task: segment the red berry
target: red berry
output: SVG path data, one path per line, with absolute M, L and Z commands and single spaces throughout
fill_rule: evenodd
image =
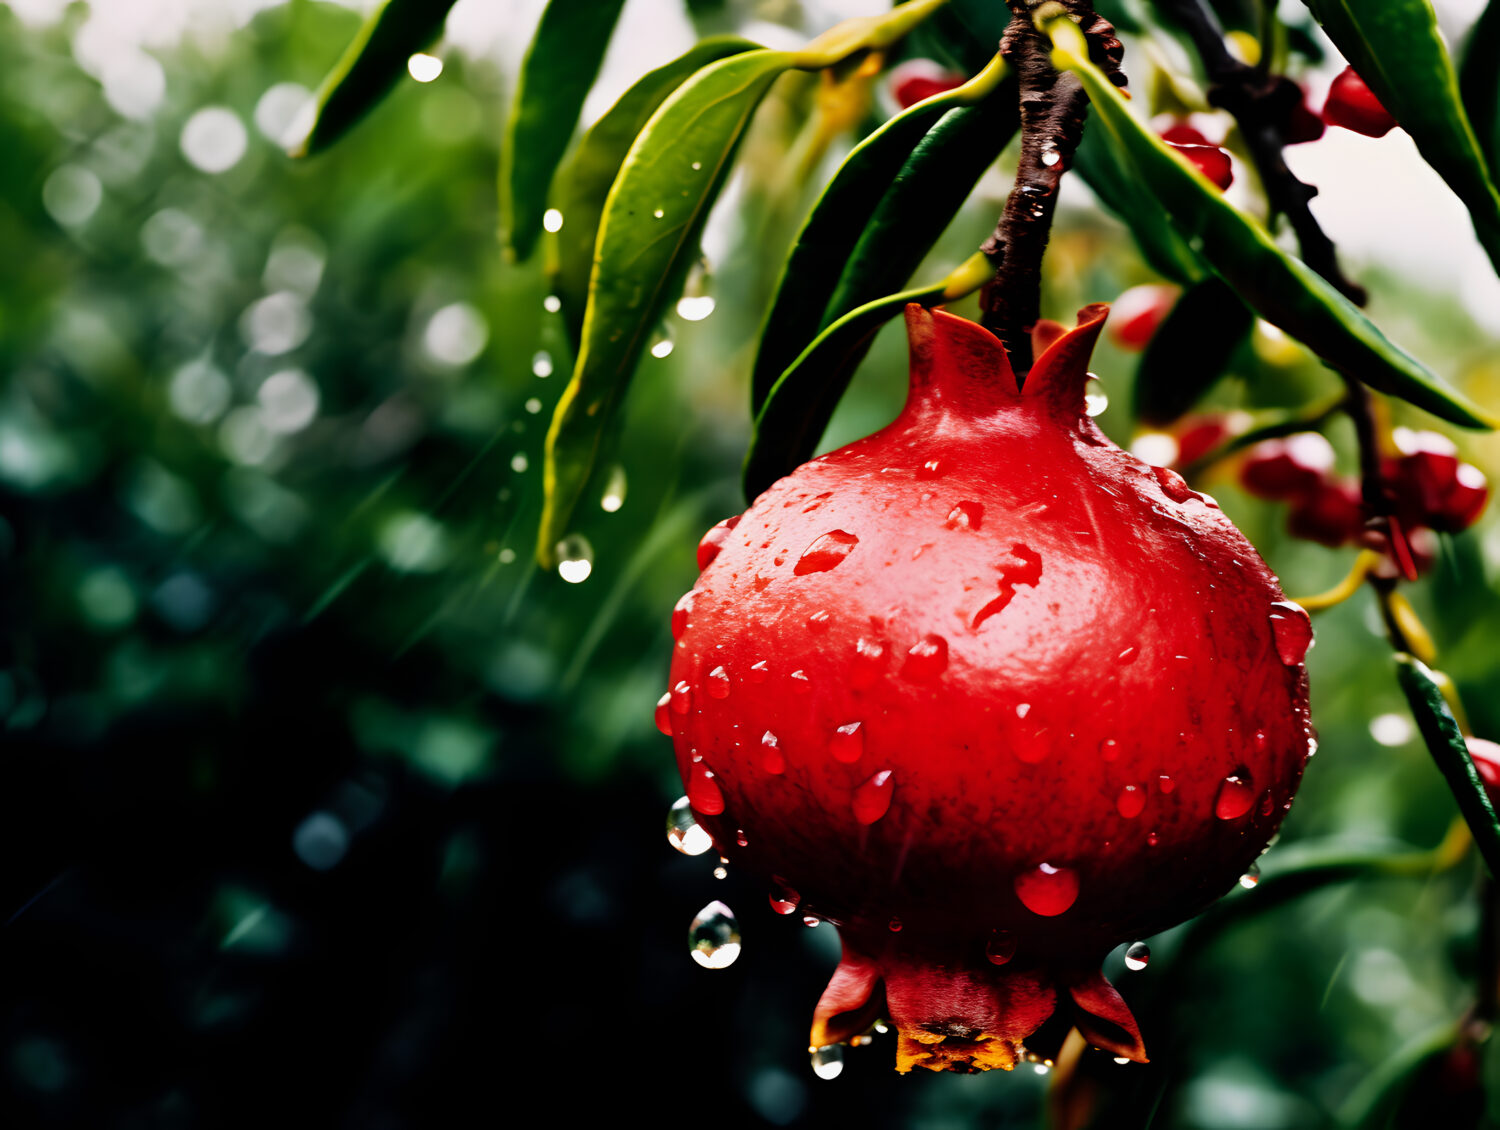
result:
M 1332 82 L 1322 116 L 1327 124 L 1340 127 L 1371 137 L 1382 137 L 1398 124 L 1371 91 L 1364 81 L 1352 68 L 1347 66 Z
M 1110 337 L 1120 348 L 1134 352 L 1144 350 L 1170 312 L 1181 291 L 1175 285 L 1145 284 L 1130 288 L 1121 294 L 1112 306 L 1112 318 L 1110 324 Z
M 1312 491 L 1322 483 L 1335 464 L 1335 453 L 1330 443 L 1319 433 L 1305 432 L 1282 439 L 1267 440 L 1250 449 L 1241 468 L 1241 482 L 1250 493 L 1266 499 L 1287 499 Z
M 1500 809 L 1500 744 L 1484 739 L 1468 736 L 1465 740 L 1471 758 L 1474 763 L 1489 796 L 1492 805 Z
M 1288 514 L 1288 530 L 1295 536 L 1334 548 L 1355 540 L 1363 533 L 1365 514 L 1359 487 L 1354 481 L 1324 480 L 1294 499 Z
M 1201 144 L 1184 144 L 1168 142 L 1169 146 L 1192 163 L 1204 177 L 1222 191 L 1227 189 L 1233 183 L 1233 172 L 1230 157 L 1227 151 L 1217 146 Z
M 1187 467 L 1214 451 L 1229 439 L 1245 430 L 1247 418 L 1245 413 L 1216 414 L 1185 417 L 1179 424 L 1177 434 L 1178 454 L 1173 464 L 1179 467 Z
M 1384 461 L 1384 476 L 1395 497 L 1396 512 L 1408 526 L 1424 525 L 1443 532 L 1459 532 L 1473 524 L 1482 512 L 1488 500 L 1488 482 L 1480 469 L 1459 460 L 1456 445 L 1439 433 L 1398 428 L 1393 435 L 1401 456 Z
M 696 583 L 690 618 L 673 654 L 670 681 L 692 687 L 687 714 L 670 718 L 679 773 L 710 802 L 697 817 L 735 867 L 801 899 L 798 912 L 837 924 L 844 956 L 814 1014 L 813 1046 L 846 1042 L 886 1015 L 898 1030 L 897 1069 L 1013 1067 L 1023 1047 L 1052 1052 L 1037 1029 L 1050 1015 L 1115 1056 L 1146 1058 L 1131 1012 L 1097 969 L 1109 949 L 1193 916 L 1240 878 L 1278 827 L 1310 752 L 1304 656 L 1312 627 L 1224 513 L 1168 470 L 1153 468 L 1116 447 L 1085 414 L 1086 365 L 1107 308 L 1085 308 L 1075 329 L 1039 326 L 1040 355 L 1019 392 L 1000 342 L 973 322 L 910 305 L 911 391 L 904 413 L 885 430 L 805 465 L 761 494 Z M 721 668 L 730 682 L 727 696 L 699 693 Z
M 958 87 L 965 81 L 964 76 L 948 70 L 930 59 L 912 59 L 900 64 L 892 70 L 889 79 L 892 96 L 903 109 L 933 96 Z
M 1183 121 L 1179 121 L 1160 130 L 1158 135 L 1169 144 L 1207 146 L 1212 144 L 1206 136 L 1197 129 Z

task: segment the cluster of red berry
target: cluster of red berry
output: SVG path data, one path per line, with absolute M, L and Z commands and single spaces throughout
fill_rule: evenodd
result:
M 1265 499 L 1289 502 L 1288 529 L 1296 536 L 1334 547 L 1354 542 L 1370 542 L 1371 535 L 1366 529 L 1367 514 L 1356 479 L 1334 473 L 1334 449 L 1320 433 L 1306 432 L 1252 446 L 1241 465 L 1240 480 L 1248 492 Z M 1489 496 L 1485 475 L 1471 464 L 1462 462 L 1452 441 L 1439 433 L 1397 428 L 1393 435 L 1398 454 L 1382 461 L 1382 480 L 1395 516 L 1412 548 L 1413 561 L 1419 572 L 1431 564 L 1434 532 L 1456 533 L 1475 523 Z

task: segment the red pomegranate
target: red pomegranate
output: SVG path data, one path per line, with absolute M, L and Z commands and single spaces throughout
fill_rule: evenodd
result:
M 1142 1062 L 1146 1053 L 1129 1009 L 1098 968 L 1110 948 L 1180 923 L 1229 889 L 1261 853 L 1289 806 L 1311 748 L 1304 657 L 1311 625 L 1218 506 L 1166 468 L 1153 468 L 1115 446 L 1085 413 L 1086 364 L 1108 307 L 1088 306 L 1071 331 L 1044 321 L 1034 333 L 1038 359 L 1019 390 L 1000 342 L 974 322 L 910 306 L 911 394 L 900 418 L 879 433 L 802 466 L 704 539 L 702 577 L 677 609 L 670 695 L 662 714 L 695 815 L 733 865 L 765 880 L 777 909 L 836 923 L 844 955 L 815 1011 L 810 1042 L 817 1048 L 854 1039 L 884 1016 L 898 1029 L 897 1070 L 1012 1068 L 1039 1027 L 1032 1054 L 1075 1025 L 1094 1046 Z

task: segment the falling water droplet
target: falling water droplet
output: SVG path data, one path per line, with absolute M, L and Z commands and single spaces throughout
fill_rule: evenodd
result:
M 1295 666 L 1302 663 L 1313 642 L 1313 632 L 1309 616 L 1301 606 L 1290 600 L 1272 603 L 1269 619 L 1279 657 L 1285 666 Z
M 1245 873 L 1238 880 L 1240 886 L 1245 889 L 1253 889 L 1258 883 L 1260 879 L 1260 870 L 1258 864 L 1252 863 Z
M 666 820 L 667 837 L 671 846 L 684 855 L 695 856 L 705 853 L 712 845 L 712 838 L 696 821 L 687 796 L 682 796 L 670 808 Z
M 950 529 L 980 530 L 984 509 L 982 504 L 975 501 L 963 500 L 956 503 L 948 515 L 945 524 Z
M 926 682 L 938 678 L 948 665 L 948 643 L 942 635 L 929 634 L 924 636 L 908 650 L 902 670 L 904 676 L 915 681 Z
M 1085 387 L 1085 412 L 1090 417 L 1097 417 L 1107 410 L 1109 403 L 1109 398 L 1097 376 L 1089 374 Z
M 1245 815 L 1250 809 L 1255 799 L 1255 792 L 1246 775 L 1230 775 L 1221 783 L 1215 802 L 1215 816 L 1222 820 L 1233 820 Z
M 1121 817 L 1129 819 L 1139 816 L 1145 807 L 1146 795 L 1144 788 L 1134 785 L 1125 785 L 1116 800 L 1116 807 Z
M 1045 862 L 1015 876 L 1013 886 L 1020 901 L 1035 914 L 1048 917 L 1060 915 L 1069 909 L 1077 899 L 1079 888 L 1078 874 L 1072 869 L 1054 866 Z
M 558 560 L 557 571 L 560 577 L 567 582 L 576 584 L 584 581 L 592 574 L 594 555 L 591 544 L 580 534 L 570 534 L 556 544 L 554 552 Z
M 852 802 L 853 814 L 859 823 L 865 825 L 873 824 L 885 816 L 891 805 L 894 784 L 891 770 L 880 770 L 855 789 Z
M 1128 947 L 1124 956 L 1124 963 L 1127 969 L 1134 971 L 1138 971 L 1146 968 L 1150 959 L 1150 948 L 1143 942 L 1136 942 Z
M 691 957 L 701 966 L 708 969 L 723 969 L 734 963 L 741 951 L 741 938 L 736 920 L 730 908 L 716 899 L 703 907 L 690 925 L 689 941 Z
M 856 763 L 864 753 L 864 741 L 861 723 L 855 722 L 838 727 L 829 741 L 829 751 L 835 760 L 848 764 Z
M 655 722 L 658 729 L 665 736 L 672 736 L 672 730 L 670 712 L 671 691 L 663 694 L 657 703 L 655 710 Z
M 626 496 L 627 486 L 626 474 L 623 467 L 616 465 L 611 470 L 604 493 L 601 498 L 600 505 L 605 512 L 612 513 L 619 511 L 623 505 Z
M 844 1051 L 841 1045 L 831 1045 L 810 1049 L 810 1061 L 813 1071 L 818 1078 L 826 1080 L 836 1079 L 841 1073 L 844 1065 Z
M 769 904 L 775 913 L 785 916 L 794 913 L 800 900 L 800 896 L 797 891 L 780 880 L 776 880 L 774 889 L 769 896 Z
M 705 682 L 710 697 L 722 700 L 730 694 L 731 686 L 730 677 L 725 667 L 721 665 L 710 671 Z
M 801 576 L 831 570 L 841 563 L 858 543 L 857 536 L 842 530 L 834 530 L 821 535 L 808 545 L 794 566 L 794 575 Z
M 786 765 L 784 756 L 779 746 L 779 741 L 774 733 L 767 729 L 761 740 L 761 750 L 762 766 L 769 774 L 778 775 L 785 771 Z
M 1018 939 L 1013 933 L 1003 930 L 994 930 L 987 941 L 986 946 L 986 957 L 992 964 L 1001 965 L 1008 963 L 1014 957 L 1018 947 Z
M 881 677 L 884 671 L 887 655 L 887 646 L 882 642 L 860 638 L 855 645 L 855 657 L 850 680 L 856 688 L 868 687 Z
M 673 712 L 680 715 L 686 715 L 691 709 L 691 685 L 685 680 L 681 680 L 671 688 L 670 697 L 670 705 Z
M 687 794 L 693 809 L 704 815 L 718 815 L 724 811 L 725 803 L 715 775 L 700 763 L 693 766 L 690 775 Z
M 698 590 L 694 589 L 684 594 L 675 605 L 671 617 L 671 631 L 674 639 L 680 639 L 688 625 Z
M 704 534 L 697 549 L 697 561 L 700 571 L 706 569 L 718 555 L 728 540 L 730 534 L 739 523 L 741 516 L 737 515 L 720 521 Z

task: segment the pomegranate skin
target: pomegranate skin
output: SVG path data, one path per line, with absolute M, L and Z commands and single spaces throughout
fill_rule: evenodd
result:
M 1115 446 L 1084 412 L 1086 365 L 1108 307 L 1086 307 L 1072 331 L 1044 321 L 1034 333 L 1038 358 L 1020 393 L 998 340 L 966 319 L 908 306 L 912 387 L 903 414 L 883 431 L 806 464 L 762 493 L 710 557 L 676 626 L 671 727 L 677 762 L 699 820 L 732 865 L 765 879 L 782 901 L 839 926 L 845 955 L 814 1015 L 813 1045 L 848 1039 L 885 1014 L 899 1030 L 897 1069 L 1012 1067 L 1036 1027 L 1058 1012 L 1095 1045 L 1140 1061 L 1146 1056 L 1129 1010 L 1097 969 L 1112 946 L 1163 930 L 1195 914 L 1234 885 L 1272 837 L 1290 803 L 1311 746 L 1304 666 L 1310 628 L 1255 551 L 1211 500 Z

